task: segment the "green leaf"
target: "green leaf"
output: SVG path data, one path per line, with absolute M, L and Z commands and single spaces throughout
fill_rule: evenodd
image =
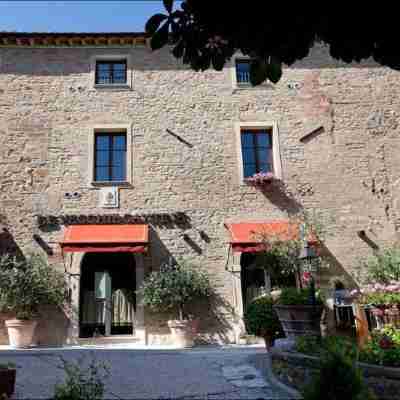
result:
M 156 50 L 161 48 L 167 44 L 168 43 L 169 35 L 169 23 L 167 20 L 157 32 L 155 32 L 151 39 L 151 46 L 152 50 Z
M 184 48 L 184 42 L 182 39 L 174 48 L 172 51 L 173 54 L 175 58 L 181 58 L 183 56 Z
M 169 15 L 172 11 L 173 5 L 174 0 L 163 0 L 163 2 L 165 9 L 168 11 Z
M 223 54 L 219 53 L 216 53 L 212 55 L 212 64 L 214 68 L 216 71 L 220 71 L 223 69 L 225 62 L 225 57 Z
M 154 15 L 147 21 L 145 28 L 146 33 L 153 35 L 157 30 L 162 22 L 168 18 L 167 16 L 159 13 Z
M 266 71 L 267 76 L 269 80 L 273 83 L 277 83 L 280 79 L 282 75 L 282 66 L 281 62 L 277 59 L 273 57 L 271 57 L 271 61 L 267 64 Z
M 202 71 L 203 71 L 207 70 L 210 66 L 211 60 L 211 56 L 207 54 L 205 54 L 201 56 L 200 62 L 199 66 Z
M 268 77 L 267 72 L 267 65 L 265 61 L 260 59 L 252 59 L 250 65 L 250 81 L 253 86 L 255 86 L 259 85 L 265 81 Z

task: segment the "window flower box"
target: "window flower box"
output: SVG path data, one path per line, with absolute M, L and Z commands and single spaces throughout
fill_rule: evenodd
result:
M 253 175 L 244 179 L 245 182 L 251 185 L 257 186 L 261 186 L 263 187 L 272 184 L 273 182 L 278 180 L 273 173 L 269 172 L 265 173 L 264 172 L 260 172 Z

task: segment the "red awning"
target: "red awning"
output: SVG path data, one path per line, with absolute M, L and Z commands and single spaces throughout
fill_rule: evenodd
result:
M 59 243 L 63 252 L 122 252 L 141 253 L 146 252 L 148 241 L 148 225 L 142 224 L 131 224 L 127 225 L 72 225 L 66 228 L 63 241 Z
M 261 243 L 264 236 L 270 236 L 279 240 L 291 240 L 297 238 L 299 234 L 299 225 L 285 221 L 271 221 L 267 222 L 239 223 L 228 223 L 224 226 L 229 230 L 231 237 L 230 243 L 234 252 L 259 252 L 265 250 L 265 244 Z

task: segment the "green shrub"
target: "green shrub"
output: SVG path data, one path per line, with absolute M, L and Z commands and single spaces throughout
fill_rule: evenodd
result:
M 367 292 L 362 294 L 359 299 L 359 304 L 372 304 L 376 306 L 383 305 L 381 306 L 391 305 L 395 305 L 400 304 L 400 293 L 392 292 L 387 292 L 381 291 L 383 292 Z
M 298 352 L 309 355 L 318 355 L 321 353 L 322 347 L 321 338 L 315 335 L 305 335 L 301 336 L 296 336 L 295 341 L 294 349 Z
M 377 283 L 388 284 L 392 281 L 400 281 L 400 247 L 394 247 L 392 248 L 388 248 L 381 251 L 368 258 L 361 267 L 367 271 L 367 280 L 372 283 Z
M 372 333 L 371 338 L 361 350 L 359 356 L 359 360 L 363 362 L 391 367 L 400 367 L 400 330 L 392 326 L 388 326 L 383 329 Z
M 269 337 L 273 339 L 280 337 L 284 337 L 284 335 L 282 327 L 278 317 L 273 307 L 274 301 L 270 296 L 261 296 L 252 301 L 247 308 L 244 318 L 246 327 L 248 333 L 261 337 Z
M 30 319 L 36 316 L 41 305 L 54 305 L 61 306 L 65 300 L 66 290 L 66 286 L 64 274 L 56 270 L 47 264 L 43 257 L 39 255 L 29 255 L 25 260 L 18 260 L 15 258 L 7 255 L 0 258 L 0 310 L 2 311 L 15 313 L 17 318 L 22 319 Z
M 310 288 L 297 289 L 289 287 L 282 289 L 281 293 L 277 301 L 277 304 L 282 305 L 310 305 L 310 293 L 311 295 Z M 316 304 L 322 305 L 322 301 L 317 291 L 316 300 Z
M 337 347 L 331 347 L 328 351 L 324 353 L 321 362 L 319 373 L 315 375 L 312 382 L 304 391 L 304 400 L 321 400 L 319 399 L 330 400 L 348 399 L 357 400 L 371 400 L 374 398 L 364 383 L 359 369 L 353 359 L 347 355 L 344 350 Z
M 358 351 L 355 340 L 346 337 L 338 336 L 329 336 L 325 338 L 318 338 L 310 335 L 300 336 L 295 339 L 295 351 L 309 355 L 320 356 L 333 349 L 341 349 L 347 357 L 354 359 L 358 356 L 358 361 L 376 365 L 381 365 L 389 367 L 400 367 L 400 330 L 392 326 L 389 326 L 381 330 L 372 332 L 371 339 L 367 342 L 363 348 Z
M 185 317 L 185 306 L 189 303 L 202 298 L 209 298 L 212 293 L 211 283 L 207 274 L 197 268 L 183 264 L 184 265 L 166 266 L 160 271 L 152 272 L 144 281 L 138 292 L 142 297 L 142 304 L 147 307 L 156 312 L 161 312 L 171 310 L 175 311 L 181 320 Z
M 104 398 L 105 390 L 104 380 L 108 378 L 109 374 L 108 367 L 104 364 L 97 363 L 93 358 L 87 368 L 82 367 L 84 360 L 83 358 L 75 362 L 67 361 L 61 357 L 62 367 L 66 375 L 64 383 L 55 386 L 54 400 L 100 400 Z
M 295 337 L 295 345 L 294 347 L 296 351 L 309 355 L 321 356 L 322 354 L 331 350 L 340 349 L 344 352 L 345 355 L 355 359 L 357 355 L 357 349 L 355 340 L 347 337 L 339 336 L 330 336 L 322 338 L 312 335 L 306 335 L 302 336 Z

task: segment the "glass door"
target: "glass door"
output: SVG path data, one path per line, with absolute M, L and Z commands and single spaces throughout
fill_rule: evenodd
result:
M 95 293 L 96 315 L 96 323 L 100 324 L 105 326 L 105 336 L 111 336 L 112 306 L 112 286 L 111 277 L 108 271 L 95 271 Z
M 134 331 L 133 325 L 135 318 L 134 314 L 136 305 L 135 286 L 135 267 L 133 255 L 127 253 L 88 253 L 84 258 L 81 269 L 80 288 L 80 337 L 85 337 L 117 335 L 132 335 Z

